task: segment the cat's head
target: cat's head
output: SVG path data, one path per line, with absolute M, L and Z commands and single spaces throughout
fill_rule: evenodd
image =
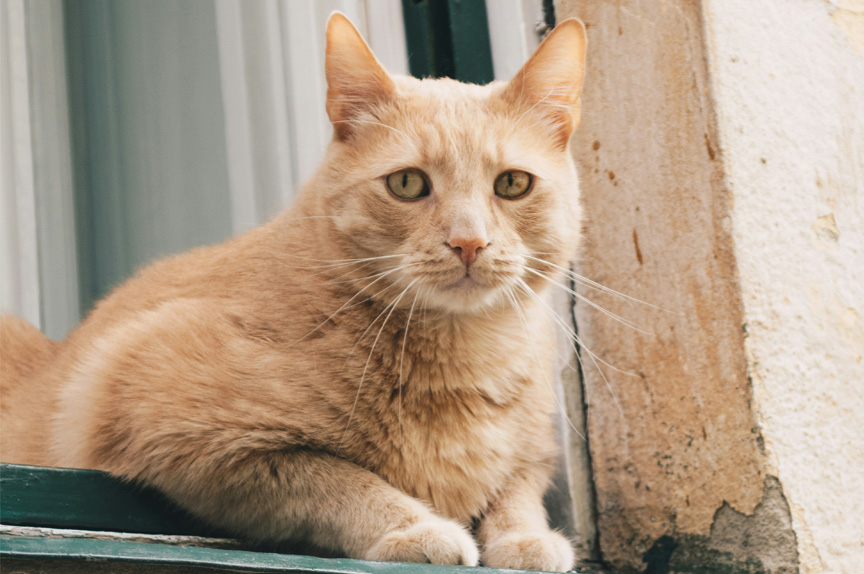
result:
M 560 23 L 511 82 L 476 86 L 445 79 L 420 79 L 388 75 L 351 23 L 336 12 L 328 22 L 326 63 L 328 112 L 335 135 L 314 189 L 316 205 L 329 217 L 330 241 L 344 259 L 371 258 L 351 273 L 366 285 L 377 280 L 366 292 L 389 302 L 402 295 L 400 307 L 413 303 L 452 312 L 474 312 L 529 296 L 525 289 L 543 290 L 549 282 L 538 274 L 555 276 L 555 269 L 540 260 L 562 267 L 573 257 L 579 239 L 580 217 L 578 181 L 568 142 L 579 121 L 586 38 L 583 25 L 576 19 Z

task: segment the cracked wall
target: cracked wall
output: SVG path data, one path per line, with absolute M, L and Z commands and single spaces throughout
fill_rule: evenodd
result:
M 798 539 L 802 572 L 857 574 L 864 569 L 864 360 L 864 97 L 864 3 L 860 0 L 813 0 L 802 2 L 779 0 L 712 0 L 705 2 L 706 29 L 724 170 L 734 201 L 732 235 L 748 332 L 745 344 L 754 392 L 754 410 L 766 447 L 768 471 L 779 478 L 790 505 Z
M 579 266 L 582 275 L 663 309 L 631 302 L 602 293 L 582 290 L 594 302 L 635 323 L 635 329 L 585 304 L 576 304 L 580 331 L 597 360 L 585 359 L 586 397 L 602 557 L 616 566 L 640 565 L 642 556 L 663 535 L 694 534 L 708 536 L 715 512 L 726 502 L 742 512 L 751 513 L 763 495 L 764 467 L 751 400 L 744 351 L 741 304 L 734 279 L 735 267 L 728 222 L 731 207 L 719 159 L 703 51 L 702 28 L 698 4 L 667 2 L 663 10 L 635 1 L 558 3 L 556 17 L 579 16 L 588 27 L 590 49 L 582 121 L 573 144 L 582 180 L 586 217 L 584 254 Z
M 585 389 L 602 558 L 617 569 L 646 572 L 683 572 L 698 566 L 704 572 L 851 572 L 850 555 L 862 563 L 860 512 L 840 517 L 838 502 L 860 496 L 859 480 L 833 467 L 864 477 L 861 424 L 847 414 L 861 410 L 861 313 L 864 258 L 860 228 L 851 231 L 849 219 L 861 220 L 862 152 L 860 122 L 863 89 L 854 94 L 855 47 L 827 2 L 750 1 L 615 1 L 561 0 L 556 3 L 556 19 L 579 16 L 588 26 L 589 54 L 582 123 L 573 144 L 585 196 L 586 239 L 578 270 L 589 278 L 662 309 L 581 288 L 582 294 L 634 324 L 629 326 L 582 302 L 575 308 L 581 335 L 596 358 L 586 352 Z M 831 109 L 820 110 L 805 80 L 816 73 Z M 847 529 L 832 540 L 828 530 L 813 531 L 808 525 L 834 520 Z M 791 29 L 782 22 L 818 18 L 820 27 Z M 829 134 L 808 120 L 828 118 Z M 845 111 L 852 122 L 839 128 L 835 119 Z M 809 127 L 809 134 L 784 129 L 797 123 Z M 820 146 L 834 154 L 834 164 L 813 148 Z M 771 535 L 761 540 L 752 533 L 769 526 Z M 752 107 L 753 91 L 766 94 Z M 826 62 L 837 53 L 843 64 Z M 836 556 L 828 567 L 824 552 Z M 807 183 L 797 187 L 790 174 Z

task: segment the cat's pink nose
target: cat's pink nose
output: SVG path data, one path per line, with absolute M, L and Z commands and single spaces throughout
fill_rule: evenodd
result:
M 488 241 L 482 238 L 472 237 L 465 238 L 461 237 L 456 237 L 448 241 L 448 244 L 461 259 L 463 263 L 468 267 L 476 261 L 479 252 L 488 245 Z

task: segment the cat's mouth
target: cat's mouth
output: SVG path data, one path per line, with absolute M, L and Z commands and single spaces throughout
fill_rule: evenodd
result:
M 455 292 L 463 292 L 461 293 L 471 292 L 477 294 L 494 289 L 494 284 L 486 280 L 487 278 L 480 279 L 477 275 L 483 275 L 480 273 L 476 273 L 466 270 L 462 277 L 450 284 L 444 287 L 444 291 Z
M 451 269 L 449 277 L 435 277 L 426 285 L 430 288 L 428 302 L 431 306 L 454 312 L 462 313 L 479 311 L 490 306 L 500 299 L 500 294 L 509 284 L 507 273 L 497 273 L 490 269 L 480 268 L 467 270 L 463 267 L 460 274 Z M 441 276 L 446 273 L 442 269 Z
M 459 288 L 463 289 L 467 289 L 480 286 L 482 285 L 472 276 L 467 270 L 463 277 L 449 287 L 451 289 Z

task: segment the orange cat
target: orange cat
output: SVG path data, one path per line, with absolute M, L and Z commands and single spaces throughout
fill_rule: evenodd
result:
M 553 341 L 540 293 L 575 253 L 579 229 L 578 183 L 568 144 L 578 121 L 586 39 L 580 21 L 561 22 L 512 81 L 485 86 L 388 76 L 346 17 L 334 13 L 327 27 L 327 110 L 336 132 L 323 163 L 288 211 L 267 224 L 223 244 L 170 258 L 148 267 L 105 299 L 65 343 L 50 342 L 25 322 L 9 317 L 2 321 L 2 460 L 30 464 L 93 468 L 156 487 L 204 520 L 254 540 L 302 540 L 355 558 L 556 570 L 568 570 L 575 560 L 568 540 L 549 529 L 542 502 L 556 455 L 552 421 L 555 408 L 550 372 Z

